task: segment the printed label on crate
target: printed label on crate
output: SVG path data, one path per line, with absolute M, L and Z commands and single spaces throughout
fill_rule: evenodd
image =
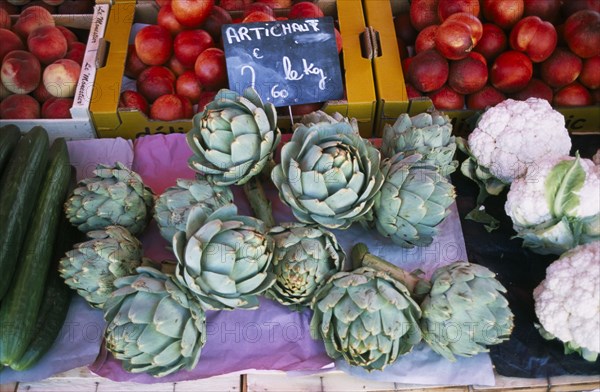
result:
M 344 92 L 333 21 L 331 17 L 323 18 L 223 25 L 222 34 L 230 89 L 241 93 L 248 87 L 254 87 L 264 101 L 273 103 L 277 107 L 342 99 Z

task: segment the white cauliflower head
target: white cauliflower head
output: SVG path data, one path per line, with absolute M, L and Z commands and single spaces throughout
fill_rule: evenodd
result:
M 580 348 L 590 351 L 592 358 L 600 352 L 600 240 L 591 243 L 579 246 L 567 252 L 546 269 L 546 277 L 534 291 L 535 311 L 542 327 L 548 332 L 572 348 Z
M 529 166 L 543 159 L 564 156 L 569 154 L 571 147 L 571 140 L 567 131 L 563 115 L 553 109 L 546 100 L 537 98 L 530 98 L 525 101 L 520 101 L 508 99 L 485 111 L 480 118 L 476 127 L 468 138 L 468 145 L 478 164 L 485 167 L 497 178 L 506 183 L 510 183 L 524 174 Z

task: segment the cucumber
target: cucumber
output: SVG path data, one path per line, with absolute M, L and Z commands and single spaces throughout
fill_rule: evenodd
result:
M 26 370 L 37 364 L 50 349 L 59 335 L 67 315 L 71 301 L 72 292 L 61 277 L 59 270 L 59 261 L 67 252 L 73 248 L 74 244 L 83 241 L 85 236 L 62 215 L 53 252 L 53 262 L 47 280 L 43 299 L 35 326 L 35 335 L 22 357 L 11 365 L 12 370 L 22 371 Z M 72 166 L 71 171 L 71 178 L 68 194 L 76 187 L 75 170 Z
M 4 297 L 12 281 L 20 249 L 24 239 L 33 209 L 47 165 L 49 139 L 45 130 L 40 127 L 34 127 L 20 139 L 0 179 L 0 300 Z
M 21 134 L 19 128 L 14 125 L 10 124 L 0 128 L 0 175 L 4 168 L 20 138 Z
M 11 285 L 0 306 L 0 324 L 4 332 L 0 335 L 0 363 L 10 366 L 21 358 L 25 352 L 34 335 L 36 322 L 44 292 L 44 285 L 52 259 L 54 245 L 62 213 L 62 207 L 67 195 L 71 171 L 66 141 L 61 138 L 55 140 L 50 149 L 50 162 L 43 180 L 42 188 L 35 206 L 24 243 L 19 256 L 18 267 Z

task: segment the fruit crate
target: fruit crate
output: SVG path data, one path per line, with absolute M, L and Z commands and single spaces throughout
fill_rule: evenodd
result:
M 375 125 L 375 135 L 380 136 L 385 124 L 393 124 L 401 113 L 407 113 L 412 116 L 432 109 L 433 105 L 430 99 L 426 97 L 410 99 L 408 97 L 394 25 L 394 17 L 399 14 L 409 9 L 409 0 L 364 0 L 363 5 L 368 26 L 375 31 L 375 40 L 376 44 L 373 65 L 378 102 Z M 565 116 L 566 127 L 571 134 L 591 134 L 600 133 L 600 109 L 597 103 L 593 106 L 577 107 L 561 107 L 555 108 Z M 448 110 L 444 111 L 453 121 L 455 134 L 464 136 L 468 133 L 472 125 L 472 121 L 481 111 L 466 109 L 462 110 Z
M 96 54 L 100 45 L 99 37 L 103 35 L 106 25 L 109 6 L 105 4 L 94 5 L 94 14 L 52 14 L 57 26 L 62 26 L 80 31 L 85 31 L 87 38 L 86 49 L 76 90 L 73 105 L 70 110 L 72 119 L 34 119 L 28 120 L 6 119 L 0 120 L 0 126 L 8 124 L 15 124 L 22 132 L 26 132 L 35 126 L 41 126 L 46 129 L 51 139 L 63 137 L 68 140 L 79 139 L 95 138 L 96 136 L 89 109 L 92 96 L 92 88 L 96 75 Z M 12 15 L 11 19 L 15 20 L 19 15 Z
M 91 104 L 92 118 L 99 137 L 122 137 L 131 139 L 148 134 L 162 133 L 166 134 L 186 132 L 193 126 L 191 120 L 160 121 L 152 120 L 140 111 L 118 109 L 119 96 L 123 88 L 125 63 L 130 36 L 134 23 L 155 24 L 159 9 L 155 1 L 141 1 L 113 0 L 111 5 L 108 26 L 102 38 L 107 49 L 100 57 L 100 65 Z M 318 0 L 316 2 L 327 16 L 332 16 L 337 19 L 344 44 L 341 63 L 345 64 L 342 73 L 344 79 L 345 95 L 343 99 L 324 103 L 322 110 L 331 113 L 338 112 L 346 116 L 356 118 L 362 135 L 367 137 L 372 135 L 375 120 L 376 98 L 370 52 L 365 49 L 370 41 L 366 36 L 366 25 L 361 0 Z M 290 130 L 292 122 L 290 116 L 282 113 L 278 117 L 278 123 L 282 131 Z M 287 10 L 276 10 L 276 15 L 285 15 Z M 237 17 L 233 11 L 232 16 Z

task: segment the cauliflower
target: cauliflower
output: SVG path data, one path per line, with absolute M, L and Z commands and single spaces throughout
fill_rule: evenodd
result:
M 579 246 L 567 252 L 546 269 L 546 278 L 534 289 L 535 311 L 541 325 L 541 334 L 546 338 L 556 337 L 564 343 L 566 354 L 577 350 L 586 360 L 595 361 L 600 351 L 600 242 L 596 241 L 591 243 Z
M 553 109 L 546 100 L 537 98 L 530 98 L 525 101 L 520 101 L 508 99 L 485 111 L 479 120 L 475 129 L 468 137 L 468 147 L 478 164 L 488 169 L 491 174 L 507 184 L 522 176 L 530 165 L 542 159 L 568 155 L 571 148 L 571 141 L 565 123 L 563 115 Z
M 577 245 L 600 239 L 600 172 L 591 160 L 567 156 L 542 160 L 528 169 L 525 175 L 513 181 L 508 192 L 504 211 L 511 219 L 518 237 L 523 238 L 524 244 L 537 253 L 546 254 L 550 253 L 559 254 Z

